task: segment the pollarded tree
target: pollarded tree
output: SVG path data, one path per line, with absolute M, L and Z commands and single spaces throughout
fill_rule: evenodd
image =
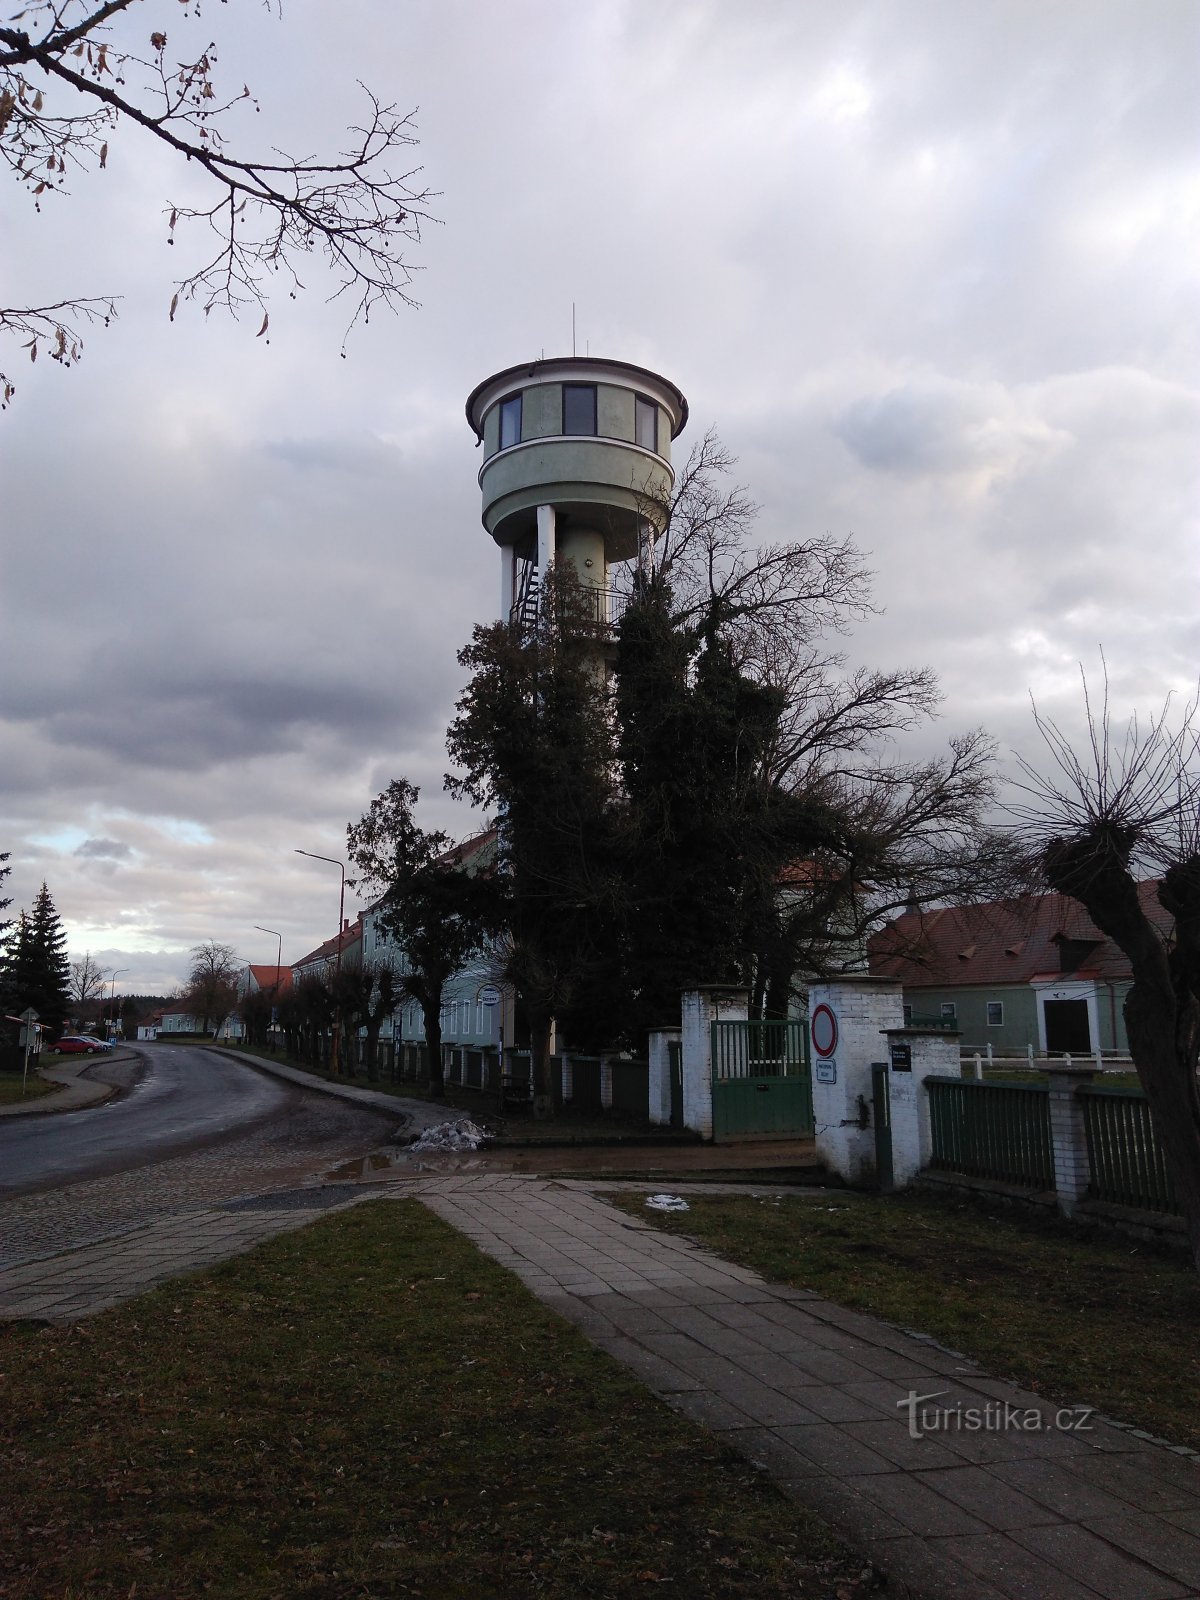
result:
M 1025 762 L 1027 800 L 1014 808 L 1045 885 L 1080 902 L 1096 926 L 1128 957 L 1133 981 L 1123 1008 L 1130 1050 L 1186 1223 L 1193 1260 L 1200 1271 L 1200 718 L 1200 694 L 1173 720 L 1170 701 L 1145 725 L 1132 720 L 1123 737 L 1112 735 L 1106 680 L 1100 708 L 1093 706 L 1084 680 L 1088 740 L 1082 755 L 1052 721 L 1035 711 L 1035 722 L 1058 772 L 1047 777 Z M 1150 896 L 1162 915 L 1151 913 Z
M 456 845 L 444 831 L 423 831 L 414 819 L 419 790 L 405 779 L 397 779 L 373 801 L 367 813 L 347 830 L 348 852 L 360 874 L 359 885 L 374 897 L 377 925 L 402 956 L 402 969 L 396 972 L 387 964 L 375 964 L 364 996 L 364 1021 L 376 1041 L 383 1019 L 403 997 L 419 1004 L 424 1022 L 431 1090 L 436 1096 L 444 1093 L 440 1018 L 445 984 L 473 957 L 485 949 L 501 924 L 501 890 L 493 872 L 481 868 L 469 840 Z M 373 1042 L 368 1054 L 370 1063 L 374 1056 Z
M 325 256 L 351 308 L 350 325 L 380 306 L 411 304 L 405 246 L 418 241 L 430 198 L 407 154 L 415 142 L 412 119 L 368 92 L 362 123 L 350 129 L 346 151 L 322 158 L 236 148 L 226 141 L 240 103 L 259 109 L 248 88 L 218 89 L 216 44 L 202 36 L 175 48 L 167 33 L 195 26 L 200 9 L 156 4 L 157 27 L 134 0 L 33 0 L 0 26 L 0 157 L 39 209 L 64 202 L 68 174 L 108 167 L 111 142 L 130 127 L 174 152 L 192 179 L 203 176 L 208 197 L 165 205 L 167 241 L 174 244 L 177 224 L 197 221 L 211 230 L 211 251 L 176 279 L 171 318 L 181 301 L 234 311 L 249 304 L 264 313 L 260 333 L 267 330 L 266 301 L 278 275 L 292 297 L 301 287 L 299 262 L 316 252 Z M 117 296 L 84 294 L 53 303 L 0 308 L 0 328 L 23 340 L 33 359 L 43 347 L 51 358 L 67 366 L 80 357 L 83 325 L 106 322 L 116 314 Z M 0 374 L 6 402 L 13 385 Z

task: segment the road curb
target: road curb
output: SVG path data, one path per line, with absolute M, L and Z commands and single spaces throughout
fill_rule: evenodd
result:
M 59 1093 L 37 1098 L 28 1104 L 16 1103 L 0 1107 L 0 1117 L 50 1115 L 99 1106 L 107 1102 L 121 1092 L 120 1087 L 83 1079 L 82 1074 L 99 1063 L 94 1056 L 58 1063 L 38 1070 L 43 1080 L 60 1083 Z M 104 1057 L 105 1061 L 138 1059 L 138 1051 L 120 1049 Z
M 271 1062 L 259 1056 L 223 1047 L 213 1053 L 234 1058 L 241 1062 L 301 1087 L 384 1113 L 394 1118 L 403 1126 L 419 1132 L 452 1119 L 450 1108 L 431 1107 L 424 1101 L 403 1098 L 364 1088 L 331 1082 L 280 1062 Z M 198 1046 L 205 1049 L 213 1050 L 213 1046 Z

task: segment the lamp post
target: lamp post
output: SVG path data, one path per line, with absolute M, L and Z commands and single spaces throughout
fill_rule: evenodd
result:
M 116 1015 L 115 1010 L 115 981 L 117 976 L 127 974 L 131 969 L 117 969 L 111 974 L 112 982 L 110 996 L 110 1010 L 112 1014 L 109 1021 L 109 1028 L 110 1034 L 115 1036 Z
M 293 851 L 312 859 L 316 859 L 338 867 L 341 875 L 338 923 L 335 950 L 335 977 L 340 980 L 342 937 L 344 918 L 345 865 L 339 860 L 297 848 Z M 331 1075 L 340 1075 L 340 1050 L 341 1004 L 340 983 L 338 983 L 335 1004 L 334 1034 L 331 1055 Z
M 281 973 L 281 934 L 275 930 L 272 930 L 261 925 L 254 925 L 257 931 L 263 931 L 276 936 L 278 942 L 277 947 L 276 980 L 273 988 L 271 1025 L 273 1030 L 277 1019 L 277 1006 Z M 272 1031 L 269 1041 L 270 1049 L 275 1050 L 275 1039 Z

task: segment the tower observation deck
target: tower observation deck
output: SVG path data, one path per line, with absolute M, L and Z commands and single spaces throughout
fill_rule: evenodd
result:
M 519 621 L 536 602 L 538 586 L 552 563 L 570 563 L 583 588 L 594 591 L 597 622 L 610 625 L 616 620 L 616 600 L 610 585 L 611 566 L 641 557 L 654 536 L 674 483 L 670 445 L 687 423 L 688 405 L 680 389 L 660 375 L 627 362 L 562 356 L 508 368 L 479 383 L 466 402 L 467 420 L 484 449 L 480 477 L 483 525 L 501 550 L 500 617 Z

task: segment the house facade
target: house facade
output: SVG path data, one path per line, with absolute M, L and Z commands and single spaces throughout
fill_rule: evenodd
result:
M 869 942 L 869 968 L 874 976 L 897 978 L 902 981 L 906 1022 L 943 1024 L 960 1032 L 963 1050 L 1023 1055 L 1031 1045 L 1036 1054 L 1129 1053 L 1122 1008 L 1132 982 L 1128 959 L 1093 923 L 1077 902 L 1056 893 L 977 905 L 908 912 L 886 925 Z M 1157 902 L 1155 881 L 1138 885 L 1143 908 L 1166 940 L 1170 935 L 1170 919 Z

